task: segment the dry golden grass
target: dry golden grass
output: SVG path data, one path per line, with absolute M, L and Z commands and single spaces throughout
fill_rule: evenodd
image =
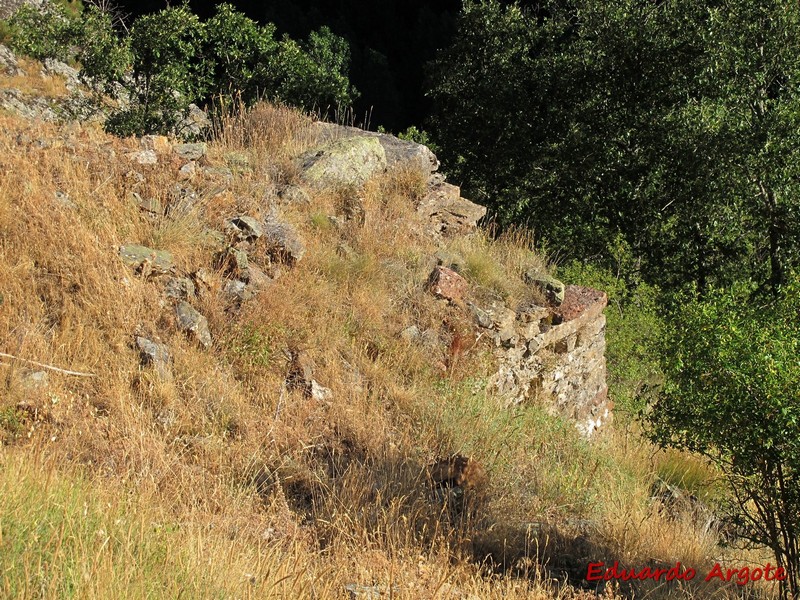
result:
M 310 144 L 307 119 L 287 109 L 261 105 L 224 121 L 220 141 L 211 145 L 205 165 L 223 166 L 231 152 L 247 153 L 248 168 L 234 169 L 234 180 L 201 172 L 189 183 L 197 193 L 195 202 L 177 201 L 173 191 L 180 163 L 164 155 L 155 166 L 139 166 L 128 158 L 138 141 L 113 139 L 92 128 L 35 124 L 0 114 L 0 352 L 98 375 L 90 379 L 50 373 L 46 387 L 31 384 L 26 363 L 4 359 L 0 368 L 0 590 L 21 597 L 295 597 L 342 598 L 347 583 L 396 588 L 395 598 L 597 598 L 556 581 L 560 569 L 576 571 L 586 551 L 596 560 L 704 562 L 715 550 L 714 542 L 686 524 L 654 516 L 647 497 L 654 470 L 646 445 L 635 435 L 618 434 L 592 445 L 535 406 L 510 409 L 484 391 L 493 358 L 462 309 L 437 301 L 423 289 L 437 247 L 415 227 L 415 201 L 423 185 L 418 173 L 400 169 L 375 178 L 362 189 L 313 192 L 310 206 L 283 206 L 278 210 L 306 241 L 306 257 L 259 295 L 237 308 L 217 292 L 224 282 L 207 229 L 221 230 L 225 219 L 244 212 L 260 218 L 276 203 L 275 186 L 297 181 L 291 157 Z M 172 251 L 179 276 L 206 267 L 212 289 L 193 303 L 208 319 L 215 345 L 204 351 L 176 329 L 173 306 L 163 298 L 163 278 L 139 276 L 119 261 L 118 246 L 129 241 Z M 524 301 L 523 270 L 546 267 L 523 232 L 496 238 L 483 234 L 452 243 L 465 258 L 471 282 L 511 301 Z M 488 472 L 490 484 L 461 511 L 447 508 L 432 493 L 425 469 L 434 459 L 459 452 L 476 458 Z M 316 400 L 285 386 L 292 353 L 300 352 L 315 363 L 314 379 L 334 392 L 329 400 Z M 140 364 L 133 337 L 144 333 L 170 347 L 172 377 L 164 380 Z M 350 201 L 363 207 L 363 219 L 336 226 L 329 218 Z M 131 200 L 132 192 L 161 201 L 165 214 L 148 217 Z M 406 341 L 399 334 L 412 324 L 439 342 L 429 345 Z M 574 520 L 594 523 L 588 547 Z M 547 539 L 530 537 L 531 523 L 546 523 Z
M 448 249 L 463 259 L 465 274 L 479 294 L 504 300 L 509 306 L 515 306 L 521 302 L 533 300 L 543 301 L 532 288 L 524 283 L 523 275 L 526 271 L 531 270 L 548 273 L 550 269 L 543 257 L 535 249 L 532 233 L 528 230 L 511 228 L 495 236 L 491 229 L 480 232 L 475 236 L 457 238 L 451 242 Z
M 24 75 L 3 77 L 3 88 L 16 88 L 26 94 L 48 98 L 62 98 L 69 95 L 64 77 L 59 75 L 45 76 L 40 75 L 42 68 L 42 64 L 36 60 L 20 57 L 18 61 L 19 67 L 24 71 Z

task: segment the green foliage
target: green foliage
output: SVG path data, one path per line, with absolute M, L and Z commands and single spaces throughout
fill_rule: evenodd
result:
M 108 94 L 124 89 L 130 102 L 110 116 L 106 124 L 107 130 L 122 136 L 156 133 L 170 134 L 187 114 L 190 104 L 202 102 L 219 95 L 240 95 L 246 105 L 265 98 L 324 113 L 352 102 L 356 95 L 347 78 L 350 56 L 348 43 L 324 27 L 310 34 L 307 44 L 300 44 L 286 37 L 277 42 L 273 25 L 260 26 L 228 4 L 219 5 L 214 16 L 204 23 L 190 11 L 188 4 L 141 16 L 134 22 L 129 35 L 121 36 L 114 28 L 110 14 L 94 6 L 82 11 L 72 4 L 54 3 L 42 11 L 29 7 L 20 8 L 9 24 L 14 50 L 41 60 L 49 57 L 77 61 L 82 65 L 81 77 L 96 90 Z
M 439 152 L 439 148 L 432 139 L 430 135 L 426 130 L 418 128 L 415 126 L 410 126 L 404 131 L 399 133 L 397 137 L 400 139 L 417 143 L 428 147 L 431 151 L 435 153 Z
M 99 91 L 111 93 L 116 83 L 121 81 L 132 60 L 127 41 L 119 38 L 114 30 L 111 17 L 108 13 L 102 11 L 94 5 L 90 5 L 83 13 L 80 46 L 76 57 L 81 66 L 80 76 L 83 80 Z
M 200 588 L 202 584 L 194 582 L 174 551 L 181 536 L 178 525 L 170 523 L 155 525 L 152 514 L 145 516 L 133 502 L 120 498 L 108 502 L 82 478 L 62 475 L 14 458 L 6 458 L 0 464 L 0 517 L 3 535 L 0 539 L 0 565 L 4 574 L 0 587 L 3 598 L 41 597 L 76 598 L 97 596 L 120 597 L 133 594 L 139 597 L 157 597 L 173 586 L 176 594 L 193 586 Z
M 728 290 L 713 290 L 704 301 L 688 301 L 678 309 L 664 332 L 662 354 L 667 383 L 644 416 L 654 440 L 662 445 L 701 453 L 717 463 L 726 474 L 741 508 L 749 520 L 751 539 L 770 547 L 784 566 L 790 571 L 789 587 L 793 595 L 798 593 L 800 518 L 800 322 L 800 282 L 796 275 L 790 278 L 778 297 L 770 304 L 762 305 L 752 300 L 753 285 L 740 284 Z
M 211 82 L 209 63 L 201 53 L 206 40 L 205 29 L 199 18 L 185 5 L 178 8 L 168 8 L 156 13 L 143 16 L 136 20 L 131 29 L 129 43 L 133 58 L 131 79 L 126 85 L 131 93 L 131 106 L 113 115 L 106 124 L 109 130 L 119 135 L 162 133 L 172 131 L 185 114 L 189 104 L 194 100 L 202 97 L 209 89 Z
M 446 167 L 462 183 L 466 195 L 489 205 L 502 222 L 527 222 L 552 246 L 574 258 L 605 253 L 605 240 L 620 231 L 642 261 L 642 269 L 648 280 L 674 290 L 693 283 L 701 293 L 709 286 L 751 277 L 776 289 L 785 271 L 800 262 L 800 189 L 800 140 L 795 133 L 800 123 L 800 47 L 784 42 L 800 34 L 800 7 L 773 0 L 765 3 L 733 2 L 722 8 L 681 0 L 652 4 L 631 0 L 614 3 L 585 0 L 570 3 L 552 2 L 530 10 L 490 0 L 465 2 L 454 44 L 441 53 L 431 72 L 434 130 Z
M 73 41 L 81 36 L 79 20 L 74 13 L 65 3 L 46 3 L 41 9 L 28 5 L 21 6 L 9 20 L 9 24 L 11 47 L 15 52 L 40 60 L 51 58 L 67 61 L 72 58 L 71 49 Z
M 345 40 L 333 34 L 326 26 L 316 32 L 312 32 L 305 48 L 296 42 L 286 37 L 281 41 L 271 69 L 271 77 L 267 82 L 267 91 L 269 95 L 283 102 L 310 110 L 316 110 L 326 114 L 329 109 L 348 104 L 355 98 L 355 92 L 350 87 L 347 77 L 347 67 L 349 63 L 349 48 Z
M 535 163 L 548 160 L 545 153 L 527 154 L 550 136 L 546 122 L 535 119 L 541 105 L 549 101 L 548 70 L 540 51 L 549 34 L 550 27 L 541 27 L 517 5 L 504 6 L 496 0 L 481 3 L 469 0 L 464 3 L 454 44 L 440 54 L 429 75 L 432 84 L 429 94 L 434 101 L 433 130 L 449 172 L 465 186 L 469 197 L 496 210 L 504 223 L 520 219 L 536 191 L 529 188 L 524 196 L 518 194 L 518 187 L 529 182 L 528 169 L 535 168 L 539 180 L 541 167 Z
M 614 269 L 576 260 L 558 269 L 558 276 L 567 282 L 592 287 L 605 291 L 608 297 L 606 336 L 606 356 L 609 375 L 609 390 L 617 409 L 631 413 L 639 413 L 644 391 L 661 382 L 662 377 L 659 359 L 658 345 L 664 326 L 663 320 L 659 313 L 659 296 L 658 289 L 642 281 L 633 263 L 630 249 L 617 237 L 616 244 L 610 245 L 608 253 L 615 257 Z
M 206 24 L 207 38 L 206 54 L 214 62 L 213 73 L 216 91 L 222 94 L 240 93 L 245 103 L 251 103 L 259 98 L 259 93 L 265 93 L 263 86 L 268 76 L 271 59 L 277 51 L 278 43 L 274 40 L 275 27 L 270 24 L 262 27 L 228 4 L 219 4 L 216 13 Z

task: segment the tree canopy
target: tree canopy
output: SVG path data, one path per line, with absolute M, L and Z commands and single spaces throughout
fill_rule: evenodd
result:
M 751 540 L 769 546 L 789 574 L 789 590 L 795 598 L 800 590 L 800 390 L 800 279 L 790 275 L 777 300 L 762 304 L 751 301 L 752 286 L 740 284 L 726 290 L 713 290 L 703 302 L 687 301 L 664 331 L 663 350 L 666 383 L 645 417 L 654 440 L 663 445 L 687 449 L 705 455 L 721 467 L 728 479 L 747 525 L 745 535 Z
M 607 239 L 621 233 L 642 260 L 649 279 L 675 289 L 691 282 L 702 292 L 712 283 L 724 284 L 750 276 L 775 290 L 787 268 L 797 263 L 797 222 L 800 173 L 797 128 L 800 111 L 800 48 L 791 42 L 800 32 L 800 7 L 775 1 L 757 4 L 739 1 L 704 4 L 686 0 L 602 2 L 587 0 L 543 3 L 535 10 L 498 2 L 466 0 L 453 46 L 440 54 L 430 73 L 434 131 L 447 166 L 475 199 L 490 206 L 502 222 L 527 222 L 553 247 L 579 258 L 602 253 Z

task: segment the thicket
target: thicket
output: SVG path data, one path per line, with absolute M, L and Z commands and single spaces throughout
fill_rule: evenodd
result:
M 502 223 L 528 223 L 548 245 L 571 258 L 606 256 L 606 241 L 620 233 L 638 258 L 646 280 L 668 290 L 693 288 L 702 294 L 708 287 L 751 278 L 766 290 L 777 290 L 789 269 L 800 262 L 800 136 L 800 47 L 790 42 L 800 33 L 800 7 L 776 1 L 757 3 L 734 1 L 720 6 L 681 0 L 654 3 L 631 0 L 615 4 L 590 0 L 545 2 L 532 9 L 491 1 L 466 1 L 453 45 L 441 52 L 431 70 L 432 126 L 446 166 L 468 196 L 490 206 Z
M 227 4 L 219 4 L 213 17 L 204 22 L 185 5 L 172 7 L 136 18 L 129 30 L 118 30 L 110 14 L 93 5 L 83 10 L 55 4 L 42 9 L 23 7 L 10 19 L 11 45 L 15 50 L 38 59 L 51 58 L 77 62 L 81 68 L 81 77 L 99 91 L 115 94 L 124 100 L 107 121 L 109 131 L 121 135 L 172 132 L 187 113 L 190 104 L 207 102 L 221 96 L 239 95 L 248 105 L 261 98 L 281 102 L 307 110 L 325 113 L 350 104 L 357 94 L 347 77 L 350 57 L 348 44 L 325 27 L 312 33 L 304 44 L 285 37 L 277 39 L 274 25 L 259 25 Z

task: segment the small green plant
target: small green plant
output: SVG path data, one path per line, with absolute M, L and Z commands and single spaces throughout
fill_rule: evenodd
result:
M 251 366 L 260 367 L 266 367 L 270 364 L 273 353 L 270 342 L 270 337 L 268 333 L 252 325 L 246 324 L 242 329 L 234 349 L 236 354 L 241 358 L 248 362 Z
M 0 409 L 0 441 L 5 437 L 15 438 L 22 432 L 23 426 L 23 418 L 19 411 L 13 407 L 8 407 Z
M 439 150 L 435 143 L 432 140 L 429 133 L 423 129 L 420 129 L 413 125 L 412 125 L 403 132 L 399 133 L 397 137 L 403 140 L 414 142 L 426 146 L 435 153 Z
M 332 223 L 328 215 L 323 212 L 316 212 L 310 215 L 310 220 L 311 224 L 317 229 L 324 231 L 329 231 L 332 227 Z

